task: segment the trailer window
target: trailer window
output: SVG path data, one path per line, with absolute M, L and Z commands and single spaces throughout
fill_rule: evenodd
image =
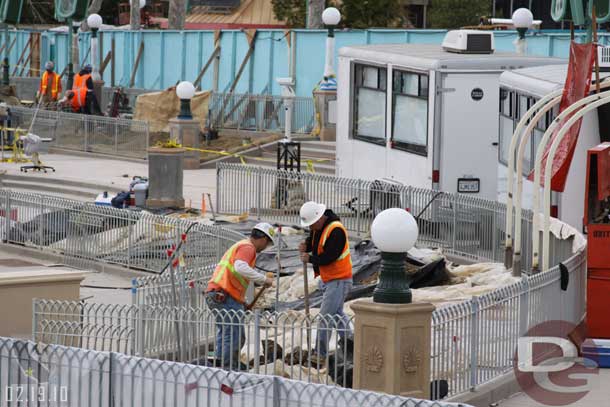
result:
M 355 64 L 353 112 L 353 138 L 368 141 L 378 144 L 385 145 L 386 105 L 387 73 L 385 68 Z
M 423 74 L 395 70 L 393 73 L 393 115 L 392 142 L 393 147 L 399 149 L 425 156 L 427 155 L 428 100 L 428 76 Z

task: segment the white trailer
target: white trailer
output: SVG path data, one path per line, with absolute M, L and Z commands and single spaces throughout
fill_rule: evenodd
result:
M 500 150 L 498 166 L 498 201 L 506 203 L 508 169 L 507 168 L 509 144 L 515 127 L 525 111 L 542 97 L 552 92 L 563 88 L 567 72 L 567 64 L 550 66 L 526 68 L 503 73 L 499 78 L 500 92 L 503 97 L 500 106 Z M 584 116 L 575 152 L 563 193 L 552 193 L 552 213 L 565 222 L 579 229 L 583 226 L 587 150 L 605 141 L 610 141 L 610 106 L 604 106 Z M 533 170 L 534 165 L 533 161 L 540 141 L 547 128 L 558 113 L 559 105 L 535 126 L 533 139 L 526 151 L 526 157 L 523 174 L 524 178 Z M 523 207 L 531 210 L 534 183 L 526 180 L 523 185 Z M 608 72 L 601 72 L 601 78 L 610 75 Z M 592 85 L 592 91 L 596 86 Z
M 499 78 L 504 71 L 526 67 L 557 64 L 565 64 L 565 60 L 497 52 L 490 54 L 450 53 L 438 45 L 420 44 L 384 44 L 341 48 L 339 54 L 338 79 L 337 142 L 337 176 L 372 180 L 386 178 L 408 185 L 445 191 L 471 193 L 479 197 L 496 200 L 498 192 L 497 182 L 500 87 Z

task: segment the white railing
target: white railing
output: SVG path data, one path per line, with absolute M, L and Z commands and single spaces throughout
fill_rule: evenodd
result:
M 277 376 L 261 376 L 252 374 L 229 372 L 215 368 L 148 359 L 111 352 L 100 352 L 56 345 L 49 345 L 7 338 L 0 338 L 0 387 L 4 405 L 8 407 L 30 405 L 24 400 L 36 400 L 36 404 L 71 407 L 93 406 L 106 407 L 122 406 L 135 407 L 195 407 L 204 406 L 271 407 L 287 406 L 346 407 L 358 406 L 365 407 L 470 407 L 465 405 L 428 401 L 290 380 Z

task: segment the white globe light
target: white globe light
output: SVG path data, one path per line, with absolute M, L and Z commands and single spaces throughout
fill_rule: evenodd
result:
M 145 7 L 146 5 L 146 0 L 139 0 L 139 8 L 141 9 Z
M 188 100 L 192 99 L 195 94 L 196 91 L 194 85 L 190 82 L 186 81 L 182 81 L 177 85 L 176 89 L 176 93 L 179 98 L 179 99 Z
M 341 15 L 338 9 L 334 7 L 329 7 L 324 10 L 322 15 L 322 19 L 325 25 L 330 26 L 334 26 L 338 25 L 341 19 Z
M 371 234 L 374 244 L 383 252 L 398 253 L 402 253 L 406 252 L 412 248 L 417 240 L 419 234 L 417 223 L 413 216 L 404 209 L 396 208 L 390 208 L 379 213 L 375 218 L 371 227 Z
M 103 20 L 102 22 L 102 17 L 98 14 L 91 14 L 87 19 L 87 24 L 90 28 L 94 29 L 98 29 L 101 27 Z
M 529 9 L 525 8 L 520 8 L 515 10 L 512 17 L 513 24 L 515 28 L 530 28 L 533 23 L 533 15 Z

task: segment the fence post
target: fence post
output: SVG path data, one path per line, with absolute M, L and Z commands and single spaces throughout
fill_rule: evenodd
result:
M 37 319 L 37 299 L 33 297 L 32 302 L 32 341 L 36 342 Z
M 360 237 L 361 233 L 361 214 L 362 196 L 361 191 L 362 187 L 362 183 L 361 179 L 357 179 L 357 201 L 355 206 L 356 208 L 356 220 L 357 224 L 356 228 L 358 237 Z
M 260 356 L 259 358 L 260 350 L 260 310 L 255 308 L 254 315 L 254 370 L 256 374 L 260 374 Z
M 10 197 L 11 193 L 10 191 L 6 191 L 5 208 L 5 239 L 6 243 L 9 243 L 10 233 L 11 211 L 11 202 Z
M 257 218 L 260 222 L 261 217 L 260 210 L 261 212 L 262 202 L 262 172 L 258 170 L 257 185 L 257 201 L 256 206 Z
M 133 235 L 132 228 L 131 215 L 131 211 L 127 211 L 128 229 L 128 238 L 127 259 L 127 267 L 131 269 L 131 259 L 132 241 Z
M 221 187 L 222 179 L 221 181 L 222 175 L 222 163 L 218 163 L 216 167 L 216 211 L 221 214 L 223 210 L 221 204 L 222 200 L 221 199 L 221 194 L 222 192 Z M 205 200 L 205 197 L 201 198 Z
M 281 405 L 280 382 L 279 377 L 275 376 L 273 376 L 273 407 L 280 407 Z
M 524 276 L 521 281 L 520 309 L 519 328 L 519 337 L 523 336 L 527 331 L 529 327 L 528 315 L 529 313 L 529 297 L 530 291 L 529 278 L 526 276 Z
M 118 120 L 115 120 L 114 123 L 114 148 L 115 154 L 118 153 Z
M 452 204 L 453 208 L 453 220 L 452 235 L 451 248 L 456 251 L 456 242 L 457 236 L 456 238 L 457 230 L 457 194 L 453 194 L 453 200 Z
M 84 152 L 86 152 L 89 150 L 88 147 L 88 122 L 85 115 L 83 115 L 82 122 L 83 122 L 84 132 Z
M 39 243 L 38 245 L 41 250 L 44 246 L 45 246 L 43 241 L 44 237 L 44 195 L 40 195 L 40 202 L 39 207 L 40 211 L 39 218 Z
M 108 378 L 109 376 L 108 383 L 108 407 L 113 407 L 115 403 L 114 402 L 115 398 L 113 393 L 114 389 L 114 372 L 115 352 L 109 352 L 109 361 Z M 132 393 L 135 389 L 131 389 Z
M 495 261 L 501 261 L 504 259 L 497 259 L 496 257 L 498 253 L 499 239 L 499 234 L 497 222 L 497 218 L 499 215 L 498 204 L 494 202 L 493 208 L 492 231 L 492 258 Z
M 470 350 L 470 390 L 474 391 L 477 385 L 478 367 L 478 359 L 479 330 L 480 316 L 479 312 L 480 308 L 478 297 L 473 296 L 471 300 L 471 327 Z

